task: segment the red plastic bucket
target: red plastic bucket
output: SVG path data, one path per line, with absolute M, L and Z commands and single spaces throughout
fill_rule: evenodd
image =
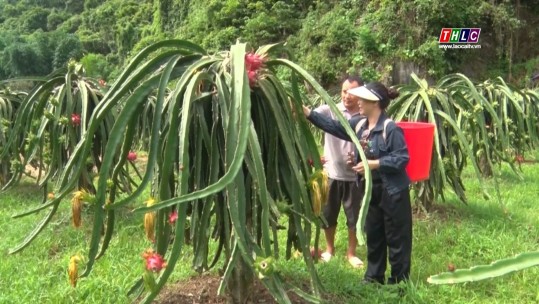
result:
M 397 122 L 397 125 L 402 127 L 410 158 L 409 162 L 406 168 L 407 174 L 412 182 L 417 182 L 429 179 L 430 169 L 434 136 L 435 125 L 430 123 L 416 122 Z

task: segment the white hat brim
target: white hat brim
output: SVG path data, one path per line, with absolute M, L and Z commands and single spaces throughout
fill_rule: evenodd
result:
M 360 87 L 353 88 L 348 90 L 347 92 L 350 94 L 366 100 L 373 101 L 379 101 L 380 99 L 368 89 L 364 86 L 360 86 Z

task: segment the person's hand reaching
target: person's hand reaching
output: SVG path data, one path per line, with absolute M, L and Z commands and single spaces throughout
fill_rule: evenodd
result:
M 303 106 L 303 112 L 306 118 L 307 117 L 310 115 L 311 111 L 309 108 L 304 105 Z

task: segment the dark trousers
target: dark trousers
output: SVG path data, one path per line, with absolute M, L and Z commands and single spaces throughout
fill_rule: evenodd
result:
M 358 219 L 363 195 L 358 186 L 356 181 L 347 181 L 335 180 L 330 178 L 328 182 L 329 187 L 328 196 L 328 200 L 325 205 L 323 211 L 323 215 L 327 222 L 327 226 L 324 226 L 325 229 L 337 226 L 337 221 L 342 203 L 346 217 L 348 229 L 355 231 Z
M 393 195 L 389 195 L 382 185 L 382 183 L 373 183 L 372 195 L 365 225 L 367 240 L 367 269 L 365 275 L 366 280 L 384 283 L 389 249 L 389 262 L 391 266 L 391 275 L 388 280 L 388 284 L 395 284 L 408 279 L 410 274 L 412 243 L 412 215 L 409 188 Z

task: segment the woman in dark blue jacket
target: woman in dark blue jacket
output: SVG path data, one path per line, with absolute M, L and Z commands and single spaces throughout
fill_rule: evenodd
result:
M 378 82 L 373 82 L 366 85 L 349 90 L 348 93 L 359 97 L 360 108 L 366 118 L 354 118 L 349 121 L 350 125 L 355 132 L 364 150 L 372 176 L 373 182 L 372 195 L 365 225 L 365 229 L 367 237 L 367 269 L 365 275 L 364 282 L 372 282 L 385 283 L 385 273 L 389 251 L 389 262 L 391 266 L 391 275 L 388 280 L 388 284 L 395 284 L 408 279 L 410 274 L 412 242 L 412 216 L 409 187 L 410 181 L 405 170 L 409 157 L 402 129 L 386 116 L 385 110 L 391 101 L 399 95 L 395 89 L 388 89 L 382 84 Z M 344 140 L 351 141 L 343 126 L 338 122 L 304 107 L 304 113 L 309 121 L 322 130 Z M 359 153 L 356 151 L 354 170 L 358 173 L 358 180 L 360 187 L 364 188 L 364 166 L 359 157 Z

